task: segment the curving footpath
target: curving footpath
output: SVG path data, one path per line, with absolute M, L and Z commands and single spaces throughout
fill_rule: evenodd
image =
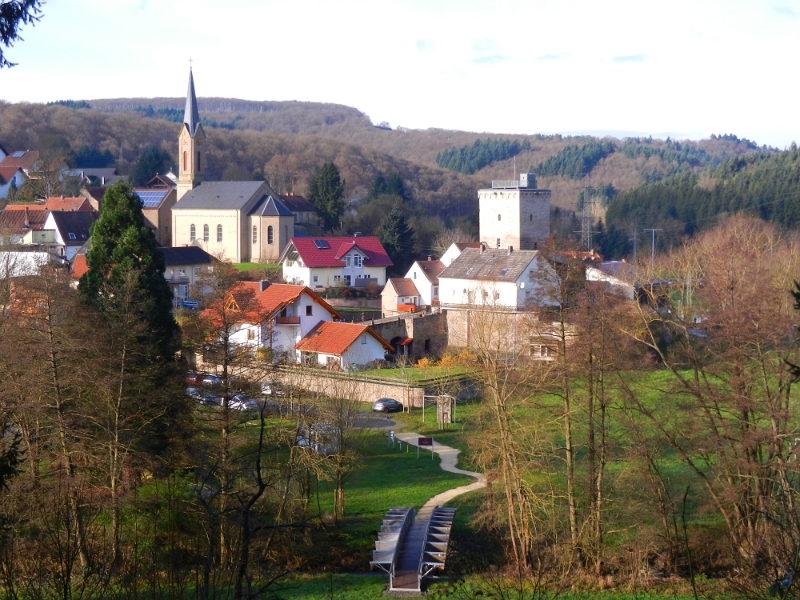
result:
M 437 495 L 428 500 L 416 514 L 416 520 L 428 520 L 434 508 L 442 505 L 457 496 L 486 486 L 486 474 L 460 469 L 456 467 L 459 450 L 451 447 L 436 443 L 434 439 L 434 451 L 441 459 L 440 465 L 443 470 L 452 473 L 466 475 L 477 479 L 473 483 L 448 490 Z M 394 438 L 414 447 L 418 446 L 418 439 L 420 434 L 409 432 L 396 432 Z

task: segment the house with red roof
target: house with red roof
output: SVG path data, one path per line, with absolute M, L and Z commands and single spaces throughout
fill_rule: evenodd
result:
M 439 275 L 445 268 L 445 263 L 441 260 L 432 260 L 430 255 L 426 261 L 415 261 L 410 268 L 405 277 L 411 280 L 419 292 L 421 299 L 420 305 L 431 307 L 439 305 Z
M 266 281 L 253 282 L 242 282 L 233 289 L 220 304 L 211 306 L 202 313 L 202 317 L 220 325 L 224 310 L 225 318 L 232 326 L 229 336 L 230 344 L 255 349 L 270 348 L 276 361 L 284 357 L 296 363 L 300 355 L 295 353 L 295 345 L 322 322 L 342 320 L 342 316 L 323 299 L 305 285 L 271 284 Z
M 385 357 L 385 351 L 392 351 L 392 347 L 368 326 L 354 323 L 334 322 L 321 322 L 294 346 L 299 353 L 301 362 L 324 367 L 331 370 L 344 371 L 356 370 Z
M 417 312 L 421 304 L 421 296 L 412 279 L 406 278 L 389 278 L 381 294 L 381 308 L 382 312 L 385 317 L 393 316 L 399 312 Z
M 394 265 L 377 237 L 373 236 L 351 236 L 353 237 L 292 238 L 282 253 L 278 262 L 282 265 L 284 282 L 309 286 L 316 289 L 338 286 L 352 286 L 361 287 L 372 281 L 383 287 L 386 282 L 386 268 Z
M 0 161 L 0 198 L 7 198 L 8 192 L 13 182 L 16 188 L 21 187 L 31 176 L 31 171 L 39 160 L 39 151 L 29 151 L 16 151 L 5 156 Z

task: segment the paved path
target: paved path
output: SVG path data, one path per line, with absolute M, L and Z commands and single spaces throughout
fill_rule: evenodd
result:
M 457 496 L 486 486 L 486 478 L 485 474 L 460 469 L 456 467 L 458 455 L 460 451 L 451 447 L 436 443 L 434 438 L 434 452 L 441 457 L 441 468 L 445 471 L 457 474 L 467 475 L 476 479 L 473 483 L 448 490 L 439 494 L 428 500 L 416 514 L 416 520 L 428 520 L 434 508 L 442 505 Z M 409 432 L 395 432 L 395 438 L 416 447 L 420 434 Z M 427 447 L 423 451 L 430 451 Z

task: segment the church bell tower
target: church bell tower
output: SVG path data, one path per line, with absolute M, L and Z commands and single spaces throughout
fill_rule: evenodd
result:
M 191 68 L 190 73 L 183 124 L 179 138 L 179 149 L 178 164 L 179 176 L 177 182 L 177 198 L 178 202 L 189 191 L 193 189 L 202 182 L 207 165 L 205 152 L 206 136 L 200 121 Z

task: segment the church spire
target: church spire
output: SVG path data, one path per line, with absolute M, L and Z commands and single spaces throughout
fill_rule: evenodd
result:
M 188 126 L 190 134 L 193 138 L 200 122 L 199 114 L 195 92 L 192 72 L 190 67 L 190 74 L 186 100 L 184 119 L 184 123 Z

